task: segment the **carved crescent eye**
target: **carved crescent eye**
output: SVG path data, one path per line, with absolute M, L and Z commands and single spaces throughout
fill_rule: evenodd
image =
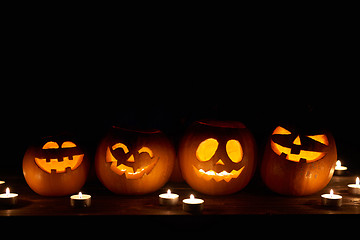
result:
M 126 145 L 122 143 L 117 143 L 112 146 L 112 150 L 114 150 L 119 148 L 123 149 L 123 150 L 126 155 L 129 151 Z
M 71 148 L 76 147 L 76 144 L 70 141 L 65 141 L 61 146 L 61 148 Z
M 56 142 L 50 141 L 46 143 L 45 143 L 43 147 L 41 148 L 44 149 L 58 149 L 59 147 L 59 146 Z
M 206 161 L 210 160 L 215 153 L 217 149 L 219 144 L 217 140 L 212 138 L 209 138 L 200 143 L 197 149 L 196 154 L 198 160 L 202 161 Z
M 145 152 L 149 154 L 152 159 L 153 157 L 153 153 L 151 149 L 147 147 L 143 147 L 139 150 L 138 151 L 139 154 Z

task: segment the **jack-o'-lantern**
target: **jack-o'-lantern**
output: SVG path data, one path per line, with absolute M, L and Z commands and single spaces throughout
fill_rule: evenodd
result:
M 117 194 L 144 194 L 156 191 L 168 181 L 173 169 L 175 158 L 175 151 L 171 143 L 165 135 L 160 130 L 142 131 L 132 130 L 113 127 L 105 138 L 101 142 L 97 150 L 95 162 L 95 167 L 98 178 L 109 190 Z
M 181 142 L 179 150 L 179 155 L 181 171 L 185 180 L 191 187 L 200 192 L 211 195 L 217 195 L 230 194 L 238 191 L 245 187 L 249 182 L 255 170 L 256 164 L 255 140 L 249 130 L 241 122 L 227 121 L 197 121 L 186 132 Z
M 73 140 L 70 140 L 69 137 L 58 136 L 56 137 L 48 137 L 43 139 L 39 142 L 29 147 L 24 156 L 23 161 L 23 173 L 26 181 L 32 190 L 41 195 L 48 196 L 64 196 L 73 193 L 78 192 L 84 184 L 88 174 L 89 166 L 89 162 L 86 155 Z
M 266 147 L 261 168 L 261 174 L 264 182 L 270 189 L 278 193 L 286 195 L 292 195 L 299 196 L 312 194 L 319 191 L 325 187 L 331 179 L 337 159 L 336 147 L 335 142 L 331 134 L 326 131 L 321 131 L 299 130 L 293 127 L 289 127 L 277 126 L 273 132 Z

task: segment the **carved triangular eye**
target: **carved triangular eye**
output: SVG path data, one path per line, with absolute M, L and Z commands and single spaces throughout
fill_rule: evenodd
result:
M 318 135 L 306 136 L 316 141 L 326 145 L 328 146 L 329 144 L 328 137 L 327 139 L 326 135 L 322 134 Z
M 291 134 L 291 132 L 284 128 L 280 126 L 279 126 L 273 131 L 272 135 L 277 134 L 283 135 L 287 135 Z

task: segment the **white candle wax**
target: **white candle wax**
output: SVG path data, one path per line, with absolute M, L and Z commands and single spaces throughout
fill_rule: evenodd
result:
M 168 205 L 166 206 L 176 205 L 178 203 L 179 195 L 177 194 L 171 193 L 170 189 L 168 189 L 167 192 L 159 195 L 159 201 L 160 205 Z
M 4 194 L 0 194 L 0 205 L 11 206 L 17 205 L 18 195 L 17 193 L 11 193 L 9 188 L 6 188 L 6 192 Z
M 86 194 L 82 194 L 80 191 L 78 195 L 72 195 L 70 198 L 70 205 L 73 207 L 80 208 L 89 207 L 91 204 L 91 195 Z
M 335 175 L 343 175 L 347 169 L 347 167 L 341 165 L 341 161 L 339 159 L 336 163 L 335 170 Z
M 340 207 L 342 204 L 342 196 L 340 195 L 334 194 L 332 188 L 330 191 L 330 194 L 323 194 L 321 195 L 322 205 L 326 206 L 335 207 Z
M 357 177 L 355 183 L 356 184 L 350 184 L 348 185 L 348 189 L 349 193 L 353 194 L 354 195 L 360 195 L 360 188 L 359 177 Z
M 200 204 L 204 202 L 204 200 L 195 198 L 193 194 L 191 194 L 189 199 L 184 199 L 183 202 L 189 204 Z
M 203 199 L 199 199 L 195 198 L 193 194 L 192 195 L 191 193 L 190 198 L 186 199 L 183 200 L 183 210 L 189 212 L 199 212 L 203 210 L 203 205 L 204 201 Z

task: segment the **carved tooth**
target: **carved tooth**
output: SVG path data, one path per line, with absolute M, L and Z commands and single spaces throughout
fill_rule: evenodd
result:
M 213 179 L 217 182 L 223 180 L 227 182 L 228 182 L 233 178 L 237 178 L 240 174 L 244 168 L 245 166 L 238 170 L 233 170 L 229 173 L 226 171 L 225 170 L 219 173 L 217 173 L 213 170 L 210 170 L 206 171 L 202 169 L 200 169 L 198 170 L 194 165 L 193 168 L 195 172 L 198 177 L 202 177 L 203 179 L 208 181 L 212 179 Z

